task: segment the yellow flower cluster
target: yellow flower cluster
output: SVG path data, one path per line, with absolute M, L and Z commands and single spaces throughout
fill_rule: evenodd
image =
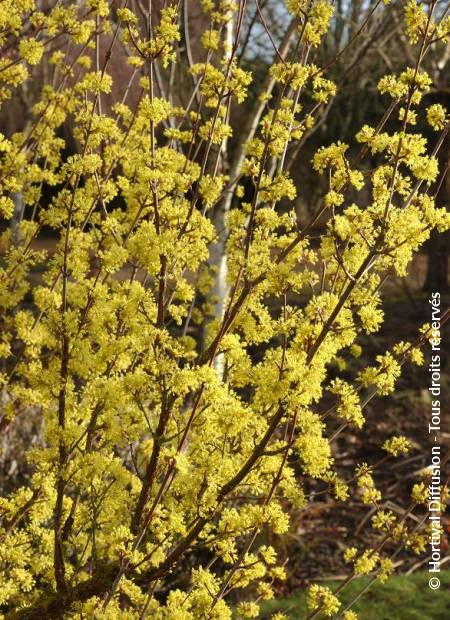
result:
M 338 397 L 338 403 L 336 409 L 338 415 L 343 419 L 354 423 L 357 427 L 361 428 L 364 423 L 364 418 L 362 412 L 359 398 L 353 386 L 341 379 L 334 379 L 331 383 L 329 388 L 330 392 Z
M 325 617 L 330 617 L 338 613 L 341 604 L 339 600 L 331 591 L 328 587 L 314 584 L 309 588 L 307 601 L 308 609 L 312 611 L 321 611 Z
M 398 437 L 394 437 L 390 439 L 385 441 L 383 445 L 383 449 L 390 454 L 394 456 L 398 456 L 402 454 L 407 454 L 411 448 L 411 444 L 407 438 L 402 436 Z
M 306 0 L 287 0 L 286 4 L 289 12 L 299 20 L 299 28 L 302 31 L 304 42 L 314 47 L 317 47 L 328 30 L 331 18 L 334 12 L 334 8 L 331 2 L 327 0 L 315 0 L 311 3 Z

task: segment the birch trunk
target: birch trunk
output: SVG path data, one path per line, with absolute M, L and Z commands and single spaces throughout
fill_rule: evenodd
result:
M 227 192 L 221 202 L 215 207 L 212 217 L 217 236 L 217 242 L 211 245 L 209 263 L 215 272 L 214 284 L 210 292 L 210 298 L 213 309 L 213 319 L 223 319 L 229 289 L 227 281 L 228 271 L 226 246 L 228 234 L 226 223 L 227 215 L 231 207 L 232 201 L 240 170 L 245 157 L 245 144 L 254 137 L 260 122 L 266 106 L 266 102 L 257 100 L 255 108 L 249 115 L 240 140 L 237 145 L 234 155 L 229 167 L 228 173 L 230 181 Z M 280 47 L 279 54 L 284 60 L 287 56 L 292 43 L 295 30 L 295 25 L 293 20 L 287 30 Z M 233 40 L 233 19 L 227 23 L 226 38 L 226 49 L 231 51 Z M 223 376 L 224 368 L 223 355 L 217 355 L 215 359 L 215 368 L 219 376 Z M 264 84 L 262 91 L 271 94 L 275 85 L 275 81 L 269 74 Z M 227 140 L 223 141 L 222 148 L 222 166 L 227 164 Z

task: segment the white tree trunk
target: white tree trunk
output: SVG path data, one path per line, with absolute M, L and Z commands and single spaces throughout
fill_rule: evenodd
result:
M 22 192 L 15 192 L 11 194 L 11 198 L 14 204 L 14 208 L 13 215 L 11 221 L 11 228 L 13 240 L 16 245 L 20 243 L 20 231 L 19 226 L 23 216 L 24 205 Z
M 226 218 L 231 206 L 238 175 L 245 157 L 245 143 L 254 137 L 266 106 L 266 102 L 258 100 L 254 111 L 249 115 L 248 120 L 238 144 L 228 172 L 231 183 L 223 200 L 215 207 L 212 218 L 217 234 L 217 242 L 211 245 L 209 262 L 210 266 L 215 268 L 215 281 L 210 293 L 213 300 L 213 318 L 223 320 L 228 292 L 228 285 L 227 280 L 228 272 L 226 246 L 228 233 L 226 223 Z M 287 30 L 279 50 L 280 56 L 285 59 L 290 49 L 295 30 L 293 21 Z M 225 47 L 225 53 L 230 58 L 233 42 L 233 20 L 230 19 L 226 26 Z M 215 357 L 215 368 L 219 376 L 223 377 L 224 367 L 223 356 L 219 355 Z M 261 92 L 271 93 L 275 84 L 275 80 L 269 76 Z M 226 138 L 222 144 L 222 162 L 226 163 L 227 147 Z

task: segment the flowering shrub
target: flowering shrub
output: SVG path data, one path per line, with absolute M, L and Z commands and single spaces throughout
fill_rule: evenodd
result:
M 286 169 L 291 147 L 310 133 L 336 89 L 326 70 L 309 61 L 326 36 L 334 8 L 329 0 L 287 0 L 292 25 L 270 68 L 242 154 L 233 165 L 233 126 L 252 86 L 252 74 L 240 64 L 240 44 L 247 5 L 226 0 L 202 0 L 204 28 L 198 62 L 185 62 L 192 55 L 176 3 L 146 12 L 130 1 L 114 11 L 105 0 L 39 5 L 33 0 L 6 0 L 0 4 L 0 99 L 5 102 L 45 64 L 44 83 L 25 130 L 0 138 L 1 216 L 6 223 L 0 238 L 2 261 L 0 270 L 2 429 L 30 415 L 42 420 L 43 438 L 28 448 L 26 458 L 32 474 L 0 502 L 0 606 L 5 618 L 231 619 L 230 592 L 240 591 L 239 618 L 259 617 L 259 600 L 273 598 L 273 582 L 286 576 L 273 548 L 259 543 L 258 534 L 267 528 L 280 535 L 288 530 L 291 506 L 306 508 L 311 501 L 304 489 L 308 480 L 317 479 L 341 501 L 356 495 L 374 508 L 373 527 L 382 533 L 377 548 L 346 550 L 351 575 L 373 573 L 384 579 L 392 570 L 392 558 L 383 550 L 388 540 L 420 552 L 426 543 L 422 531 L 405 518 L 424 497 L 416 492 L 402 519 L 382 509 L 382 497 L 373 479 L 374 464 L 359 463 L 352 480 L 343 480 L 333 461 L 333 440 L 349 425 L 364 426 L 364 408 L 375 395 L 392 393 L 404 362 L 421 363 L 427 327 L 414 343 L 400 343 L 347 381 L 329 372 L 335 361 L 359 355 L 359 335 L 375 333 L 383 323 L 380 287 L 391 272 L 403 277 L 412 258 L 433 231 L 450 228 L 449 214 L 434 205 L 434 189 L 441 179 L 436 156 L 450 123 L 443 106 L 420 107 L 432 81 L 422 67 L 427 51 L 447 38 L 450 20 L 431 3 L 404 2 L 405 34 L 417 51 L 415 65 L 380 80 L 379 92 L 388 107 L 376 127 L 362 126 L 353 144 L 325 144 L 315 152 L 311 167 L 328 182 L 320 206 L 310 221 L 299 221 L 293 203 L 299 188 Z M 314 584 L 308 595 L 310 618 L 339 614 L 339 594 Z M 105 103 L 117 84 L 108 70 L 118 48 L 127 50 L 131 81 L 110 106 Z M 406 438 L 386 437 L 386 455 L 395 457 L 410 449 Z M 426 118 L 437 136 L 431 144 L 413 128 L 418 117 Z M 69 122 L 78 150 L 69 156 L 61 129 Z M 44 251 L 37 242 L 50 229 L 57 242 L 54 251 Z M 181 66 L 179 92 L 166 90 L 170 72 Z M 311 229 L 322 217 L 327 223 L 318 245 L 311 242 Z M 264 345 L 263 357 L 255 363 L 249 352 L 254 345 Z M 371 194 L 367 207 L 357 200 L 364 188 Z M 137 105 L 128 106 L 129 91 L 138 92 Z M 43 201 L 43 187 L 52 190 L 51 202 Z M 330 433 L 330 421 L 341 421 L 338 432 Z M 294 306 L 289 300 L 300 293 L 305 301 Z M 185 571 L 181 588 L 173 575 Z M 342 610 L 346 619 L 357 617 L 351 610 Z

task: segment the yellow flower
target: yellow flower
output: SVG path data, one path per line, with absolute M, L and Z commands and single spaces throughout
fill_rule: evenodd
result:
M 341 604 L 338 598 L 333 594 L 329 588 L 321 585 L 314 584 L 309 588 L 307 600 L 308 609 L 312 611 L 321 611 L 325 616 L 330 617 L 338 612 Z
M 411 447 L 411 443 L 403 436 L 393 437 L 390 439 L 385 441 L 383 445 L 383 449 L 393 456 L 397 456 L 401 455 L 406 454 L 410 451 Z
M 436 130 L 440 130 L 444 128 L 446 123 L 446 111 L 444 107 L 440 104 L 434 104 L 429 106 L 427 110 L 427 119 L 429 124 L 432 128 Z
M 23 39 L 19 44 L 19 51 L 22 58 L 31 65 L 37 65 L 41 60 L 44 50 L 44 46 L 42 42 L 32 38 L 29 39 Z

